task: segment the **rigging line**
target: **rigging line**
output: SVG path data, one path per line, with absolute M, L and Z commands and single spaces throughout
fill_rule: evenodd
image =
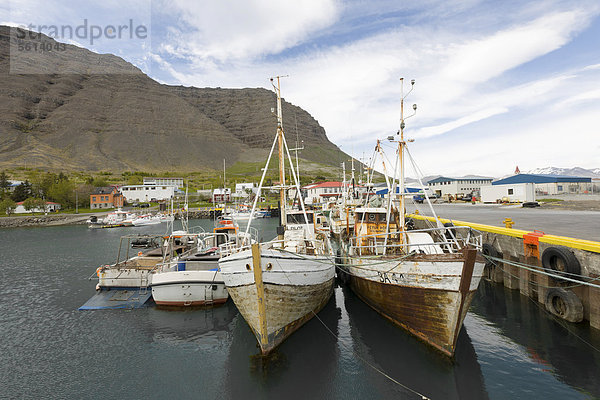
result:
M 545 275 L 561 280 L 565 280 L 579 284 L 600 289 L 600 285 L 593 284 L 588 282 L 585 282 L 566 277 L 562 275 L 556 274 L 551 273 L 537 268 L 530 268 L 524 264 L 522 264 L 515 262 L 508 261 L 494 257 L 489 256 L 484 257 L 499 260 L 504 260 L 500 262 L 507 264 L 512 265 L 517 267 L 544 275 Z
M 443 225 L 439 220 L 430 200 L 425 190 L 425 188 L 421 179 L 420 174 L 422 177 L 422 173 L 416 164 L 408 148 L 406 148 L 406 151 L 409 159 L 417 176 L 417 178 L 420 184 L 423 189 L 424 195 L 430 209 L 436 221 L 436 223 L 438 227 L 442 227 Z
M 348 349 L 367 365 L 374 370 L 394 383 L 411 392 L 421 397 L 422 400 L 430 400 L 430 398 L 415 390 L 403 384 L 372 364 L 353 349 L 351 348 L 342 341 L 340 339 L 322 320 L 312 309 L 311 312 L 314 316 L 333 337 L 337 339 L 337 342 Z M 278 264 L 289 283 L 292 284 L 291 280 L 281 265 L 278 260 L 276 260 L 277 264 Z
M 500 261 L 500 264 L 504 263 L 508 264 L 515 263 L 515 267 L 516 266 L 522 265 L 534 268 L 540 268 L 540 266 L 521 263 L 516 262 L 508 260 L 504 261 L 503 258 L 496 258 L 489 255 L 481 254 L 490 261 L 496 266 L 499 266 L 496 261 L 503 260 L 503 261 Z M 561 271 L 560 274 L 561 276 L 568 275 L 581 278 L 587 282 L 591 282 L 600 281 L 600 276 L 595 278 L 590 277 L 579 274 L 564 272 Z M 540 269 L 537 269 L 538 272 L 544 270 Z M 581 285 L 576 285 L 579 286 Z
M 511 277 L 520 281 L 524 281 L 528 283 L 534 284 L 541 288 L 548 289 L 557 288 L 570 289 L 583 286 L 582 283 L 572 285 L 560 286 L 551 286 L 543 285 L 536 281 L 527 279 L 528 278 L 523 278 L 517 275 L 512 274 L 510 271 L 497 264 L 492 260 L 490 260 L 495 266 L 500 268 L 502 272 L 507 274 L 511 276 Z M 600 277 L 596 278 L 589 280 L 593 282 L 600 280 Z M 484 257 L 488 257 L 485 254 Z
M 583 286 L 580 284 L 565 286 L 551 286 L 543 285 L 538 282 L 512 274 L 512 273 L 501 266 L 496 264 L 494 264 L 495 266 L 500 268 L 503 273 L 505 273 L 513 278 L 517 280 L 522 281 L 529 283 L 534 284 L 541 288 L 548 289 L 557 288 L 570 289 Z

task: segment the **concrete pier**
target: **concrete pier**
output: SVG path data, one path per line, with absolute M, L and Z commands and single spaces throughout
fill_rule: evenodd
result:
M 468 226 L 483 233 L 483 242 L 492 246 L 506 263 L 487 264 L 484 276 L 489 280 L 496 283 L 501 283 L 506 287 L 513 290 L 519 290 L 520 294 L 528 297 L 540 303 L 546 307 L 549 291 L 553 288 L 562 289 L 561 293 L 566 294 L 564 298 L 559 298 L 564 304 L 558 304 L 559 311 L 562 306 L 573 306 L 573 302 L 579 301 L 583 307 L 583 318 L 588 321 L 593 328 L 600 329 L 600 288 L 592 287 L 551 277 L 510 264 L 521 263 L 540 270 L 557 273 L 542 264 L 542 256 L 545 250 L 552 248 L 560 248 L 565 249 L 572 253 L 579 263 L 581 267 L 580 275 L 583 280 L 600 286 L 600 242 L 584 240 L 546 234 L 542 232 L 520 230 L 439 218 L 442 223 L 450 222 L 457 226 Z M 412 214 L 408 216 L 414 220 L 417 228 L 426 228 L 428 223 L 435 221 L 433 217 Z M 576 299 L 569 299 L 569 292 L 575 294 Z

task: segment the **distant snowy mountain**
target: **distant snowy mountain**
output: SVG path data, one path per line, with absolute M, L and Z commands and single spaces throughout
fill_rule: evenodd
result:
M 571 176 L 588 177 L 600 177 L 600 168 L 592 169 L 586 169 L 578 167 L 570 168 L 546 167 L 542 168 L 537 168 L 523 173 L 530 174 L 555 175 Z

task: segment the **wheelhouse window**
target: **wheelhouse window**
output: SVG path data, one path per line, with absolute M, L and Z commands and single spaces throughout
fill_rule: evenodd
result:
M 295 213 L 293 214 L 287 214 L 287 223 L 290 224 L 305 224 L 306 222 L 303 213 Z M 307 213 L 308 224 L 312 224 L 313 222 L 313 214 L 311 213 Z

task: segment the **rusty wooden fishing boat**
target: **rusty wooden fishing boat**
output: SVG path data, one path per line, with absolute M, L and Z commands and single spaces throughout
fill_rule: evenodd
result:
M 438 222 L 424 229 L 416 230 L 412 221 L 405 219 L 405 198 L 414 195 L 405 190 L 404 179 L 404 165 L 406 155 L 415 164 L 406 148 L 404 133 L 403 96 L 402 96 L 400 129 L 397 135 L 388 137 L 389 141 L 397 144 L 395 169 L 390 177 L 385 170 L 388 192 L 384 200 L 374 197 L 367 200 L 365 205 L 354 210 L 354 229 L 342 235 L 345 239 L 340 242 L 340 253 L 338 257 L 338 274 L 362 300 L 382 315 L 448 356 L 454 355 L 458 336 L 468 309 L 476 291 L 483 273 L 483 264 L 476 262 L 477 250 L 481 248 L 482 235 L 469 227 L 444 226 Z M 382 151 L 379 141 L 375 151 Z M 426 198 L 430 208 L 432 203 Z
M 277 86 L 273 85 L 277 96 L 277 133 L 264 169 L 247 227 L 246 238 L 252 237 L 248 233 L 264 183 L 266 173 L 276 144 L 279 143 L 279 169 L 280 183 L 278 187 L 280 194 L 280 225 L 277 231 L 278 237 L 269 242 L 261 243 L 246 241 L 236 247 L 222 246 L 222 254 L 229 254 L 219 260 L 220 271 L 230 296 L 254 333 L 263 354 L 268 354 L 289 336 L 322 309 L 330 298 L 333 292 L 335 269 L 328 238 L 324 237 L 318 238 L 315 225 L 316 221 L 312 212 L 306 211 L 302 198 L 298 199 L 302 209 L 293 211 L 287 207 L 284 160 L 283 154 L 285 150 L 295 184 L 296 192 L 300 193 L 300 186 L 285 140 L 283 129 L 279 77 L 277 77 Z

